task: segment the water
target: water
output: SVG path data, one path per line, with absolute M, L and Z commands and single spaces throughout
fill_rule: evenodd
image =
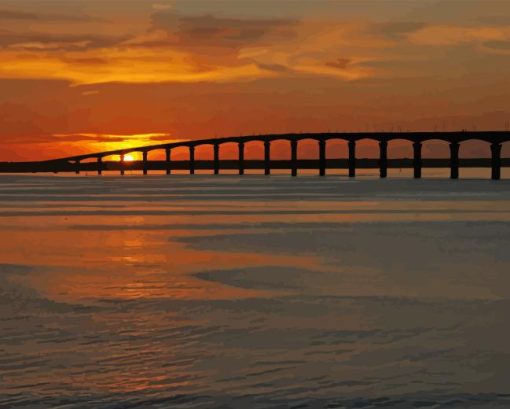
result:
M 510 185 L 508 181 L 466 180 L 421 180 L 326 177 L 181 176 L 107 177 L 0 176 L 0 408 L 419 408 L 510 408 L 510 245 Z

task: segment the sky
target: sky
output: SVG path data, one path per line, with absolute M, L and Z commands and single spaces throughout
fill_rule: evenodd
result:
M 59 0 L 0 0 L 0 160 L 36 160 L 168 141 L 266 133 L 337 131 L 442 130 L 500 130 L 510 128 L 510 0 L 281 0 L 277 1 L 251 0 L 157 0 Z M 486 155 L 489 148 L 475 143 L 467 147 L 466 155 Z M 396 143 L 396 154 L 410 152 L 404 142 Z M 429 150 L 438 152 L 445 147 L 432 145 Z

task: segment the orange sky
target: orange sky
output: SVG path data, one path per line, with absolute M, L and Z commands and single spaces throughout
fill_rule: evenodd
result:
M 0 0 L 0 160 L 32 160 L 174 140 L 257 133 L 340 130 L 415 130 L 506 129 L 510 120 L 510 2 L 498 0 L 415 0 L 395 1 L 384 0 L 216 1 L 182 0 L 170 1 Z M 472 146 L 468 154 L 485 154 L 486 147 Z M 312 155 L 314 146 L 303 150 Z

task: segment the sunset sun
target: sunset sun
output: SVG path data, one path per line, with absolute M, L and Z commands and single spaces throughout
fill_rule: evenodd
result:
M 134 156 L 131 154 L 126 154 L 124 157 L 124 161 L 127 162 L 131 162 L 135 160 Z

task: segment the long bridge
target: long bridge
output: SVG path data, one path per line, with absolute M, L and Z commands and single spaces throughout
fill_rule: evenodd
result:
M 327 168 L 348 169 L 349 177 L 355 177 L 357 168 L 379 168 L 380 177 L 385 178 L 389 167 L 412 168 L 415 178 L 421 178 L 423 167 L 449 167 L 451 179 L 458 179 L 460 166 L 471 167 L 491 167 L 491 179 L 497 180 L 501 178 L 501 166 L 510 166 L 510 159 L 501 159 L 502 144 L 510 140 L 510 131 L 461 131 L 457 132 L 368 132 L 346 133 L 297 133 L 242 136 L 183 141 L 101 152 L 35 162 L 0 162 L 0 173 L 73 172 L 77 174 L 86 171 L 93 171 L 100 175 L 105 171 L 117 171 L 123 175 L 126 170 L 140 170 L 146 175 L 151 170 L 162 170 L 169 174 L 176 170 L 185 170 L 192 174 L 199 169 L 212 170 L 214 174 L 219 174 L 221 169 L 236 169 L 240 175 L 244 175 L 246 169 L 263 169 L 265 174 L 269 175 L 273 169 L 289 169 L 292 176 L 297 176 L 299 169 L 316 169 L 319 175 L 324 176 Z M 459 159 L 460 145 L 467 140 L 479 140 L 490 145 L 491 158 Z M 422 143 L 432 140 L 446 141 L 449 145 L 450 156 L 446 159 L 422 159 Z M 388 144 L 396 140 L 404 140 L 413 144 L 413 158 L 397 159 L 388 159 Z M 379 146 L 379 157 L 375 159 L 361 159 L 356 157 L 357 142 L 365 139 L 377 141 Z M 319 159 L 298 159 L 298 143 L 304 140 L 314 140 L 319 144 Z M 332 159 L 327 157 L 327 143 L 332 140 L 341 140 L 348 143 L 348 157 L 343 159 Z M 280 140 L 289 141 L 291 160 L 271 160 L 271 143 Z M 259 160 L 245 160 L 245 144 L 258 142 L 264 145 L 264 157 Z M 230 143 L 237 144 L 238 152 L 238 160 L 220 160 L 220 146 Z M 195 149 L 202 146 L 213 146 L 213 160 L 195 160 Z M 178 148 L 186 148 L 189 152 L 189 160 L 172 160 L 172 152 Z M 147 154 L 154 151 L 164 151 L 166 160 L 150 161 Z M 143 160 L 130 162 L 125 161 L 126 155 L 141 152 Z M 104 161 L 109 157 L 118 157 L 116 161 Z

